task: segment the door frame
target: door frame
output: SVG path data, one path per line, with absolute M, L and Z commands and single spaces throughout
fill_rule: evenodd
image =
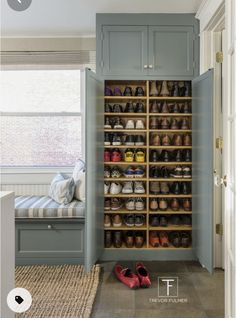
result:
M 212 67 L 215 71 L 214 78 L 214 132 L 213 130 L 214 140 L 218 137 L 223 136 L 222 107 L 221 105 L 226 103 L 221 97 L 225 95 L 221 92 L 222 78 L 222 74 L 223 70 L 220 64 L 216 63 L 216 52 L 221 51 L 222 49 L 222 32 L 225 28 L 225 5 L 223 0 L 210 0 L 206 1 L 203 1 L 203 5 L 201 5 L 195 17 L 200 20 L 200 75 Z M 222 188 L 215 186 L 214 191 L 214 268 L 224 268 L 224 236 L 216 234 L 216 224 L 223 224 L 224 216 Z M 216 171 L 216 175 L 222 176 L 222 154 L 217 155 L 218 150 L 215 149 L 214 154 L 214 171 Z

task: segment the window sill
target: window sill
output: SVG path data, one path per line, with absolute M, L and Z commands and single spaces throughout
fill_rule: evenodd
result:
M 36 168 L 28 167 L 18 167 L 15 168 L 0 168 L 0 173 L 3 174 L 47 174 L 64 173 L 72 173 L 74 167 L 34 167 Z

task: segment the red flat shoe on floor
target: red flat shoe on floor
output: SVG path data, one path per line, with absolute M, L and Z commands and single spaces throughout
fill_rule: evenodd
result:
M 140 284 L 141 287 L 146 288 L 150 287 L 151 283 L 150 276 L 146 268 L 143 264 L 144 263 L 139 262 L 137 263 L 136 264 L 136 270 L 138 278 L 139 278 Z
M 136 289 L 140 287 L 139 279 L 137 275 L 132 272 L 131 269 L 127 268 L 124 268 L 120 265 L 116 265 L 114 269 L 114 272 L 116 276 L 121 282 L 127 286 L 132 289 Z

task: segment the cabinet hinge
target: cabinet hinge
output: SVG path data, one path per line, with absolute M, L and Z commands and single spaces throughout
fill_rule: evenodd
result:
M 219 150 L 223 149 L 223 139 L 220 135 L 220 137 L 217 137 L 216 140 L 216 149 L 221 149 Z
M 223 236 L 223 224 L 216 224 L 216 234 L 218 234 L 222 236 Z
M 219 51 L 220 52 L 216 52 L 216 63 L 222 63 L 223 61 L 223 52 Z

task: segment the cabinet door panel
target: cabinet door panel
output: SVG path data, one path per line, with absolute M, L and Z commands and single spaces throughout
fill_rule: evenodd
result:
M 193 27 L 169 26 L 154 26 L 149 28 L 149 65 L 153 66 L 149 70 L 149 75 L 168 76 L 193 76 L 194 72 L 193 61 Z
M 129 75 L 133 76 L 142 75 L 147 75 L 147 71 L 144 67 L 147 63 L 147 26 L 103 26 L 103 38 L 104 36 L 103 45 L 103 75 Z

